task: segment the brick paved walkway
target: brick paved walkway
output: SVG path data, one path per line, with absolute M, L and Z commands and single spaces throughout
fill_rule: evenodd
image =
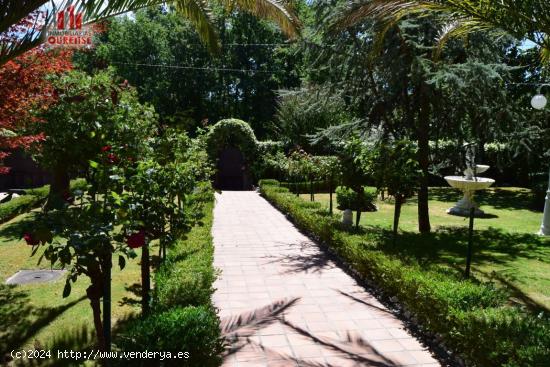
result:
M 229 339 L 223 366 L 291 366 L 314 367 L 378 366 L 439 366 L 439 364 L 423 346 L 403 328 L 403 324 L 379 302 L 325 256 L 318 246 L 303 235 L 279 212 L 255 192 L 229 192 L 216 195 L 213 231 L 215 247 L 215 264 L 222 272 L 215 285 L 214 304 L 219 308 L 223 334 Z

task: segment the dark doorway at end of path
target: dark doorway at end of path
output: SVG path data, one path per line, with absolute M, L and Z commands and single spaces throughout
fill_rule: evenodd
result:
M 238 148 L 229 147 L 221 150 L 218 162 L 218 168 L 215 185 L 217 189 L 223 190 L 240 191 L 252 189 L 252 183 L 243 154 Z

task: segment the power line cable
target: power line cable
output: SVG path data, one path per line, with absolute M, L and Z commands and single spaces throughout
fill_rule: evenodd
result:
M 249 73 L 264 73 L 273 74 L 277 73 L 284 72 L 283 70 L 278 71 L 268 70 L 241 69 L 229 68 L 204 67 L 186 66 L 182 65 L 160 64 L 132 63 L 117 62 L 111 62 L 111 64 L 120 65 L 134 66 L 153 67 L 175 69 L 195 70 L 216 71 L 234 72 Z

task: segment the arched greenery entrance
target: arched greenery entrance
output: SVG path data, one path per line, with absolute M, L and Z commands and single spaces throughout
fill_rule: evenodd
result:
M 257 157 L 259 144 L 253 131 L 249 124 L 244 121 L 237 119 L 224 119 L 213 125 L 207 135 L 207 148 L 211 160 L 216 163 L 217 170 L 214 181 L 214 185 L 217 189 L 226 190 L 248 190 L 252 188 L 252 179 L 250 169 L 251 165 Z

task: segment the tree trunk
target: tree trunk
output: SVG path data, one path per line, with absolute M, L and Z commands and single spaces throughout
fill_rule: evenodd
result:
M 422 173 L 420 177 L 418 197 L 418 217 L 419 233 L 429 233 L 431 229 L 429 214 L 429 194 L 428 190 L 429 164 L 429 135 L 430 113 L 430 104 L 427 93 L 427 87 L 425 83 L 423 83 L 420 89 L 420 104 L 421 104 L 418 121 L 417 135 L 418 141 L 418 160 Z
M 361 211 L 359 210 L 357 210 L 356 215 L 356 228 L 360 227 L 359 226 L 359 224 L 361 216 Z
M 86 289 L 86 293 L 93 311 L 93 319 L 97 340 L 99 350 L 106 351 L 105 337 L 101 315 L 101 309 L 100 300 L 103 296 L 104 289 L 103 288 L 103 282 L 104 280 L 99 263 L 92 261 L 88 267 L 88 275 L 92 284 Z
M 159 261 L 162 263 L 164 263 L 166 259 L 166 251 L 167 241 L 165 236 L 165 232 L 163 231 L 160 237 L 159 242 Z
M 330 183 L 329 186 L 329 212 L 332 216 L 333 212 L 333 190 L 332 183 Z
M 112 259 L 112 253 L 109 252 L 104 258 L 103 267 L 103 329 L 104 337 L 105 351 L 111 351 L 111 281 Z
M 314 197 L 314 183 L 312 179 L 310 182 L 310 201 L 314 201 L 315 200 Z
M 51 182 L 49 194 L 46 206 L 46 209 L 58 209 L 64 206 L 64 198 L 70 191 L 70 177 L 66 166 L 58 166 L 51 172 L 52 176 L 52 182 Z
M 142 315 L 146 316 L 149 312 L 150 294 L 150 269 L 149 248 L 147 242 L 142 248 L 141 268 L 142 286 Z
M 400 195 L 396 195 L 395 200 L 394 214 L 393 225 L 393 245 L 395 246 L 397 238 L 399 223 L 402 205 L 403 204 L 403 200 Z
M 93 321 L 97 339 L 98 347 L 100 351 L 105 351 L 106 347 L 103 329 L 103 325 L 101 315 L 101 311 L 100 300 L 103 292 L 101 283 L 98 283 L 97 280 L 92 279 L 92 284 L 86 289 L 87 297 L 89 298 L 91 307 L 93 312 Z

